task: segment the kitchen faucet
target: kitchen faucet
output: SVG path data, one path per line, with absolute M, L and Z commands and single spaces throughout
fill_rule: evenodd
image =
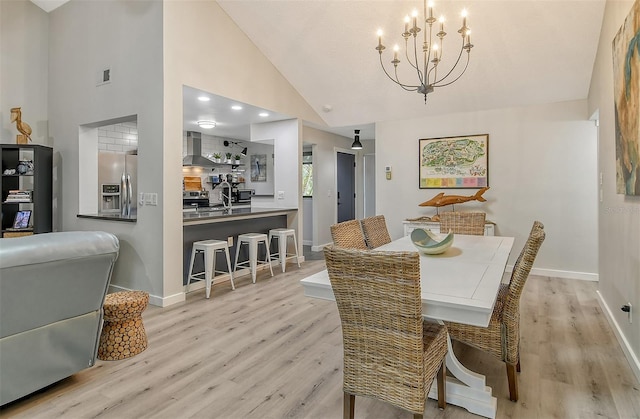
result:
M 231 209 L 232 205 L 231 193 L 232 189 L 231 185 L 226 181 L 222 181 L 218 186 L 223 188 L 222 189 L 221 193 L 223 205 L 225 209 Z M 228 195 L 225 196 L 224 192 L 224 186 L 225 184 L 228 188 Z M 225 197 L 228 199 L 225 203 Z

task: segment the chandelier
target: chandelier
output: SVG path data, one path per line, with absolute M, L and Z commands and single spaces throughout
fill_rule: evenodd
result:
M 443 40 L 447 34 L 444 30 L 445 19 L 443 15 L 438 19 L 434 18 L 433 3 L 423 0 L 423 12 L 424 30 L 418 26 L 418 12 L 414 9 L 411 19 L 407 14 L 405 18 L 403 37 L 405 42 L 405 54 L 407 61 L 417 74 L 417 83 L 411 84 L 401 82 L 398 75 L 398 65 L 401 61 L 398 59 L 399 45 L 394 45 L 393 72 L 393 76 L 387 71 L 382 60 L 382 54 L 386 48 L 382 43 L 382 30 L 378 30 L 378 45 L 375 49 L 379 52 L 381 66 L 387 77 L 407 91 L 416 91 L 424 96 L 425 104 L 429 93 L 433 92 L 435 88 L 443 87 L 451 84 L 458 80 L 466 71 L 470 58 L 470 51 L 473 47 L 470 37 L 471 32 L 467 24 L 467 14 L 465 9 L 462 13 L 462 26 L 457 31 L 461 37 L 460 49 L 454 64 L 448 69 L 439 69 L 439 65 L 442 60 L 444 51 Z M 422 31 L 422 56 L 419 58 L 420 44 L 418 37 Z M 413 47 L 411 52 L 409 38 L 413 38 Z M 439 32 L 433 25 L 439 20 Z M 462 58 L 464 52 L 466 52 L 466 60 Z M 464 68 L 460 64 L 464 63 Z

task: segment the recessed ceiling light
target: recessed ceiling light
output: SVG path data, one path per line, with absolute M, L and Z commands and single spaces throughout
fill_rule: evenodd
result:
M 259 114 L 260 117 L 265 117 L 269 116 L 269 113 L 265 112 L 262 112 L 260 113 Z
M 206 129 L 210 129 L 216 127 L 216 123 L 215 121 L 207 120 L 201 120 L 196 122 L 200 128 Z
M 233 105 L 231 108 L 234 110 L 239 110 L 243 109 L 242 106 L 238 105 Z
M 199 95 L 198 100 L 205 102 L 211 101 L 210 100 L 210 98 L 206 96 L 200 96 Z

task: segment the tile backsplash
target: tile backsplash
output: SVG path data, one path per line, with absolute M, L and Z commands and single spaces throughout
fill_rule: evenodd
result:
M 98 127 L 98 146 L 100 151 L 107 151 L 124 153 L 138 149 L 138 138 L 137 121 L 133 121 Z

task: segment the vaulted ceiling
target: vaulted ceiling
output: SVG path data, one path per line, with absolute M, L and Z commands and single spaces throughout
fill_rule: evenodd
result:
M 444 45 L 451 56 L 460 43 L 457 30 L 461 25 L 460 11 L 466 7 L 474 45 L 468 70 L 456 83 L 436 90 L 429 95 L 426 105 L 421 95 L 403 90 L 388 79 L 380 68 L 376 31 L 381 27 L 384 31 L 383 42 L 387 47 L 383 60 L 387 65 L 392 59 L 391 48 L 395 42 L 402 46 L 403 18 L 414 9 L 422 10 L 422 1 L 294 0 L 271 1 L 261 0 L 218 0 L 219 4 L 327 123 L 331 128 L 346 127 L 343 134 L 350 137 L 352 127 L 379 121 L 583 99 L 587 97 L 605 6 L 605 0 L 504 0 L 435 1 L 434 10 L 446 16 L 445 29 L 448 33 Z M 331 107 L 330 113 L 322 110 L 327 106 Z
M 468 70 L 456 83 L 436 90 L 429 95 L 426 105 L 421 95 L 403 90 L 388 79 L 380 68 L 376 31 L 380 28 L 384 30 L 383 43 L 388 47 L 382 60 L 388 65 L 392 58 L 391 48 L 395 42 L 402 46 L 403 18 L 414 9 L 422 10 L 422 1 L 376 0 L 218 0 L 225 11 L 326 122 L 326 130 L 350 137 L 354 128 L 362 128 L 362 139 L 373 138 L 373 123 L 379 121 L 583 99 L 587 98 L 606 0 L 460 0 L 434 1 L 435 16 L 445 15 L 447 36 L 444 45 L 450 57 L 459 44 L 457 29 L 461 24 L 460 11 L 466 7 L 474 45 Z M 47 11 L 65 0 L 31 0 Z M 407 79 L 414 83 L 415 74 L 408 74 Z

